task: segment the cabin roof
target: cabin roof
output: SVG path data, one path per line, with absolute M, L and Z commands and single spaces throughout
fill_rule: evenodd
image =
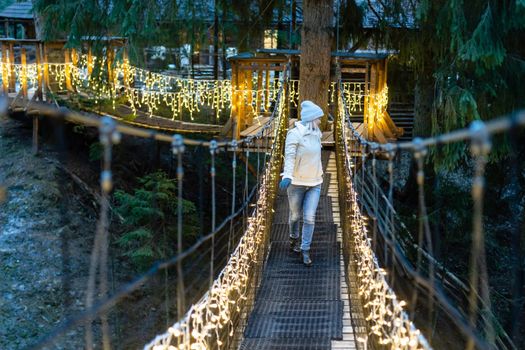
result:
M 8 6 L 2 11 L 0 13 L 0 18 L 22 19 L 26 19 L 30 20 L 34 18 L 33 11 L 33 6 L 31 1 L 27 1 L 25 2 L 16 2 Z
M 267 58 L 270 59 L 279 56 L 300 56 L 300 50 L 278 49 L 258 49 L 256 53 L 247 52 L 239 53 L 238 55 L 230 57 L 229 60 L 246 60 L 263 59 Z M 338 57 L 342 59 L 373 60 L 383 60 L 396 53 L 386 50 L 370 51 L 360 50 L 353 52 L 348 52 L 340 51 L 332 52 L 332 57 Z

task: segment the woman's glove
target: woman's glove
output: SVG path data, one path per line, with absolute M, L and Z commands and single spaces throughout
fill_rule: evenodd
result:
M 287 178 L 285 178 L 280 181 L 279 186 L 280 189 L 283 190 L 287 189 L 288 187 L 291 183 L 291 179 Z

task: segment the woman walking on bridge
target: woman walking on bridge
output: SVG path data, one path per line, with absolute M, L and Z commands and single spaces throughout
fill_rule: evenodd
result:
M 304 265 L 311 266 L 310 250 L 315 224 L 315 215 L 320 196 L 323 173 L 321 159 L 321 133 L 319 126 L 323 113 L 322 109 L 311 101 L 302 101 L 301 106 L 301 121 L 295 123 L 295 127 L 289 130 L 286 138 L 284 168 L 279 186 L 281 190 L 287 190 L 289 205 L 289 224 L 290 250 L 297 253 L 302 253 L 302 258 Z M 299 246 L 299 226 L 302 212 L 303 219 L 302 234 L 302 240 Z

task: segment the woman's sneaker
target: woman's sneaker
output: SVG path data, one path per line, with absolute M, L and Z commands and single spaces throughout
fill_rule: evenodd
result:
M 303 264 L 308 267 L 312 266 L 312 261 L 310 257 L 309 250 L 302 250 L 302 252 Z
M 298 238 L 294 238 L 290 237 L 290 252 L 300 253 L 301 251 Z

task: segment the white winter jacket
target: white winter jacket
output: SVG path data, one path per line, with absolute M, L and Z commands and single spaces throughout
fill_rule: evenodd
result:
M 321 135 L 320 131 L 314 131 L 310 130 L 300 122 L 296 122 L 294 128 L 288 131 L 286 139 L 285 147 L 284 170 L 282 174 L 283 178 L 288 178 L 292 180 L 292 184 L 306 186 L 315 186 L 323 182 L 323 173 L 321 159 Z

